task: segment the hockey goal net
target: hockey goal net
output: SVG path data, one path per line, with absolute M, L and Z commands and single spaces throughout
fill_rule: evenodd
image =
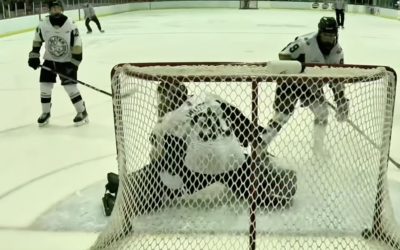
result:
M 153 63 L 149 64 L 119 64 L 112 69 L 113 102 L 120 183 L 116 202 L 109 225 L 99 236 L 92 249 L 257 249 L 399 249 L 400 232 L 393 213 L 387 186 L 388 156 L 392 126 L 392 119 L 395 97 L 396 73 L 388 67 L 345 65 L 308 66 L 303 73 L 291 74 L 280 74 L 269 68 L 269 63 Z M 268 162 L 267 171 L 260 169 L 260 156 L 257 150 L 259 130 L 242 129 L 241 134 L 231 133 L 238 137 L 250 138 L 248 145 L 242 145 L 243 153 L 250 156 L 245 169 L 232 175 L 224 175 L 225 172 L 234 171 L 244 165 L 226 169 L 189 169 L 178 159 L 190 149 L 190 145 L 186 145 L 185 152 L 173 147 L 163 152 L 170 157 L 164 164 L 173 164 L 173 170 L 161 164 L 151 169 L 152 135 L 156 124 L 160 123 L 157 92 L 161 83 L 178 82 L 187 88 L 189 95 L 200 96 L 208 92 L 240 110 L 251 122 L 247 127 L 267 126 L 268 121 L 274 116 L 274 102 L 277 83 L 307 84 L 310 89 L 323 88 L 327 102 L 332 103 L 330 107 L 323 154 L 316 153 L 312 146 L 314 121 L 314 114 L 299 101 L 291 117 L 268 147 Z M 344 84 L 346 97 L 350 100 L 350 114 L 347 122 L 338 122 L 335 116 L 335 103 L 329 84 Z M 273 197 L 264 203 L 258 201 L 265 199 L 277 187 L 287 199 L 273 201 Z M 198 160 L 218 162 L 218 153 L 229 151 L 229 145 Z M 173 129 L 182 132 L 186 138 L 190 134 L 178 120 L 172 119 Z M 284 176 L 274 173 L 274 168 L 283 169 L 291 174 Z M 172 196 L 171 192 L 182 189 L 187 189 L 178 195 Z M 163 140 L 165 147 L 173 141 Z M 196 162 L 200 165 L 209 166 L 207 162 Z M 228 180 L 215 175 L 228 176 Z M 206 121 L 203 126 L 211 125 Z

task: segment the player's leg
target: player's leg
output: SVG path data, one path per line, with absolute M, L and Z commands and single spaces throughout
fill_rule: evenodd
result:
M 185 162 L 187 146 L 184 140 L 178 137 L 171 135 L 166 135 L 164 138 L 164 153 L 162 157 L 153 161 L 148 165 L 139 170 L 129 174 L 125 181 L 125 185 L 129 185 L 132 192 L 130 200 L 137 201 L 134 209 L 135 211 L 133 215 L 137 215 L 157 210 L 163 207 L 168 201 L 186 194 L 192 194 L 208 186 L 216 181 L 216 176 L 198 173 L 185 166 Z
M 165 185 L 170 186 L 170 188 L 180 188 L 184 194 L 188 194 L 189 195 L 207 187 L 216 181 L 216 175 L 205 174 L 194 171 L 187 166 L 186 165 L 187 144 L 184 140 L 178 137 L 171 135 L 167 135 L 169 136 L 164 137 L 165 141 L 164 146 L 166 153 L 163 158 L 158 161 L 159 171 L 161 175 L 161 179 Z
M 126 199 L 135 201 L 135 206 L 132 210 L 135 216 L 149 213 L 157 211 L 174 199 L 182 195 L 181 182 L 180 177 L 169 179 L 165 177 L 165 173 L 162 169 L 162 166 L 158 163 L 152 163 L 143 167 L 143 168 L 128 175 L 125 184 L 130 186 L 131 193 L 128 195 L 131 197 Z
M 92 19 L 92 21 L 94 21 L 97 26 L 97 27 L 100 32 L 104 32 L 103 31 L 101 27 L 101 25 L 97 17 L 98 16 L 94 16 Z
M 326 102 L 322 88 L 321 87 L 315 95 L 312 102 L 309 106 L 310 110 L 313 112 L 314 116 L 313 140 L 313 148 L 314 152 L 321 154 L 325 154 L 325 143 L 324 141 L 326 133 L 326 129 L 328 124 L 329 108 Z
M 44 126 L 49 122 L 51 111 L 51 104 L 52 92 L 54 85 L 56 81 L 56 74 L 42 68 L 40 74 L 40 95 L 41 99 L 42 113 L 38 119 L 37 121 L 39 126 Z M 43 64 L 45 66 L 51 68 L 53 68 L 53 63 L 45 60 Z
M 117 200 L 125 203 L 118 206 L 119 212 L 122 216 L 123 230 L 118 237 L 124 237 L 133 230 L 132 219 L 138 216 L 156 212 L 171 204 L 171 202 L 184 195 L 192 194 L 216 181 L 215 176 L 196 173 L 184 166 L 178 164 L 174 167 L 165 168 L 165 162 L 153 162 L 139 170 L 133 172 L 129 174 L 123 179 L 118 180 L 117 190 L 121 185 L 130 186 L 122 190 L 130 190 L 130 192 L 121 192 L 118 194 L 123 196 Z M 110 209 L 106 207 L 107 203 L 104 210 Z M 117 192 L 114 187 L 114 192 Z M 113 203 L 112 198 L 110 201 Z
M 130 195 L 130 199 L 135 201 L 136 205 L 135 209 L 138 210 L 131 215 L 140 215 L 156 211 L 162 208 L 170 201 L 183 195 L 190 195 L 210 185 L 218 180 L 218 176 L 197 173 L 184 166 L 182 166 L 179 170 L 171 172 L 165 169 L 163 165 L 165 163 L 154 163 L 154 162 L 139 170 L 129 174 L 125 185 L 129 185 L 132 192 Z M 107 176 L 106 192 L 103 198 L 103 204 L 106 215 L 111 214 L 118 191 L 120 182 L 118 174 L 108 173 Z
M 260 173 L 257 177 L 258 183 L 257 194 L 257 202 L 258 206 L 263 207 L 284 208 L 291 204 L 295 194 L 297 190 L 297 175 L 294 170 L 286 169 L 277 166 L 272 162 L 267 159 L 264 163 L 259 165 Z
M 269 145 L 272 140 L 274 139 L 281 129 L 287 122 L 294 111 L 296 102 L 297 102 L 298 98 L 296 95 L 297 89 L 298 88 L 296 83 L 288 82 L 278 83 L 275 95 L 274 106 L 275 115 L 270 119 L 266 128 L 266 133 L 263 134 L 263 145 Z
M 328 106 L 326 102 L 324 94 L 323 87 L 318 85 L 305 85 L 305 84 L 300 87 L 300 101 L 302 107 L 309 107 L 314 114 L 313 140 L 313 144 L 312 147 L 315 153 L 322 155 L 326 153 L 324 147 L 324 141 L 328 119 L 329 111 Z
M 73 120 L 74 124 L 77 125 L 81 125 L 88 122 L 89 121 L 88 114 L 85 104 L 79 90 L 78 91 L 77 84 L 69 84 L 65 85 L 62 85 L 69 96 L 72 103 L 77 113 Z
M 92 33 L 92 30 L 89 23 L 90 23 L 91 19 L 90 21 L 90 18 L 86 18 L 85 21 L 85 25 L 87 29 L 87 33 Z
M 256 163 L 257 167 L 256 173 L 257 187 L 257 204 L 261 207 L 268 207 L 281 208 L 287 206 L 292 201 L 297 189 L 297 177 L 295 171 L 281 168 L 279 168 L 272 163 L 269 158 L 267 158 L 261 162 Z M 254 181 L 251 177 L 252 175 L 252 160 L 249 156 L 239 169 L 233 170 L 221 175 L 219 178 L 221 182 L 225 184 L 238 198 L 248 200 L 252 194 L 251 188 Z
M 340 19 L 341 21 L 340 16 L 341 18 L 340 14 L 340 10 L 336 9 L 335 8 L 336 21 L 338 26 L 340 26 L 341 22 Z
M 73 121 L 76 125 L 81 125 L 86 122 L 88 122 L 88 114 L 83 99 L 79 90 L 76 82 L 77 78 L 77 70 L 70 68 L 70 63 L 57 63 L 57 68 L 61 73 L 71 79 L 60 77 L 62 85 L 69 96 L 72 103 L 77 113 Z
M 182 196 L 181 189 L 173 187 L 171 188 L 164 183 L 164 181 L 169 185 L 168 180 L 164 180 L 162 179 L 161 169 L 161 165 L 153 162 L 125 176 L 119 176 L 117 189 L 123 186 L 128 186 L 128 188 L 124 188 L 118 194 L 119 197 L 117 202 L 123 202 L 123 204 L 119 204 L 114 210 L 114 212 L 118 213 L 122 220 L 122 232 L 118 237 L 122 238 L 129 234 L 133 228 L 132 221 L 135 217 L 156 212 L 168 205 L 172 201 L 178 197 Z M 110 209 L 105 206 L 104 209 Z M 117 190 L 113 189 L 116 194 Z M 129 189 L 129 193 L 125 191 Z
M 342 9 L 340 13 L 341 17 L 341 24 L 342 28 L 344 28 L 344 24 L 345 16 L 344 9 Z

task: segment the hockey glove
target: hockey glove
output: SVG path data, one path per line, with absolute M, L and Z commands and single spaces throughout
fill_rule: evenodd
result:
M 341 98 L 341 99 L 337 101 L 337 106 L 336 119 L 340 122 L 346 121 L 348 117 L 349 113 L 349 99 L 345 98 Z
M 28 65 L 35 70 L 40 66 L 40 54 L 36 52 L 30 52 L 29 54 Z

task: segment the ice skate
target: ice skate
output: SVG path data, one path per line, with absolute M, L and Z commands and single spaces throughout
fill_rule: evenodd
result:
M 91 31 L 87 31 L 87 34 L 91 34 L 93 32 Z
M 102 33 L 106 32 L 104 30 L 100 30 L 101 34 Z
M 49 121 L 50 117 L 50 113 L 42 113 L 40 117 L 39 117 L 37 121 L 40 128 L 41 127 L 47 125 Z
M 73 121 L 77 127 L 78 126 L 79 126 L 89 122 L 88 117 L 87 111 L 85 110 L 82 112 L 77 113 L 77 114 L 73 120 Z

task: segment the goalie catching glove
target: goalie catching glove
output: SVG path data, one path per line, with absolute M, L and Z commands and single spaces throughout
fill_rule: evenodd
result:
M 40 54 L 36 52 L 33 52 L 33 51 L 29 53 L 28 65 L 35 70 L 40 66 Z

